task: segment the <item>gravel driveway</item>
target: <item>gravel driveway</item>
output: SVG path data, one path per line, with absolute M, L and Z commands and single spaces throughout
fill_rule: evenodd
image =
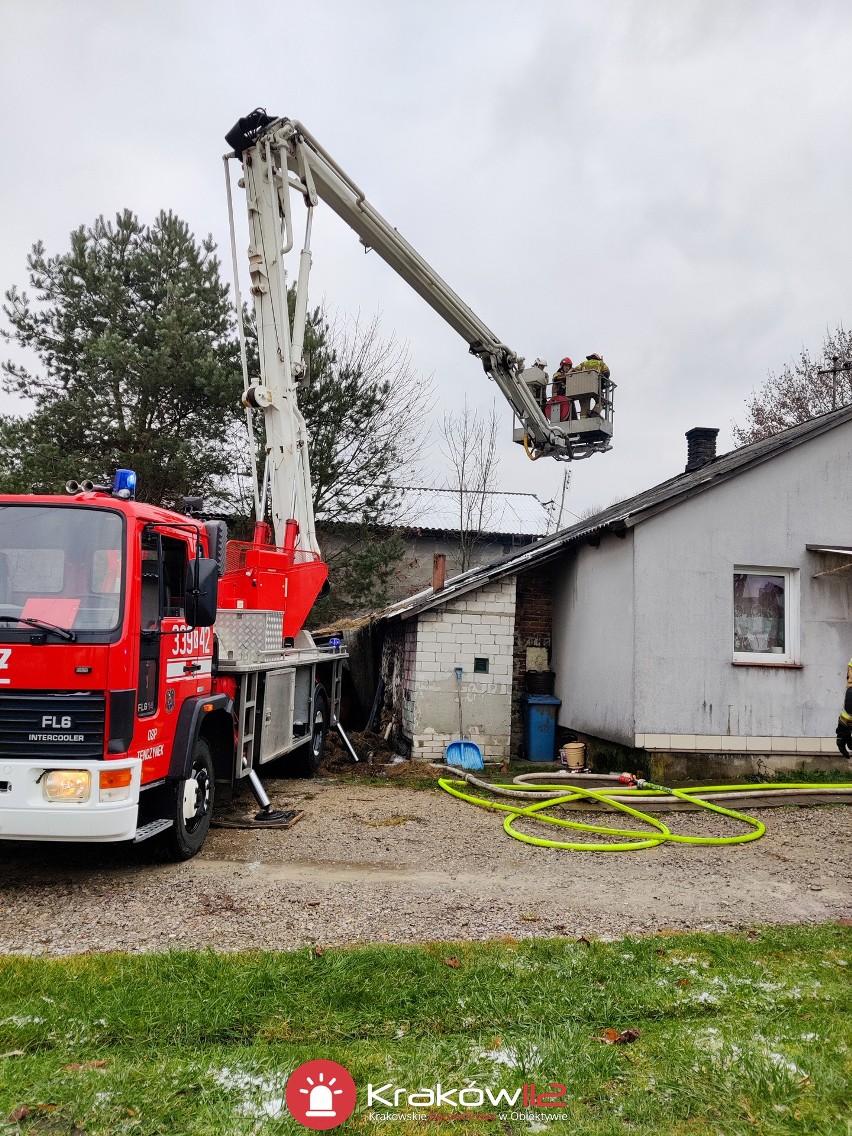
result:
M 148 864 L 139 849 L 62 845 L 0 844 L 0 951 L 46 955 L 118 949 L 130 951 L 209 946 L 229 950 L 363 942 L 398 942 L 542 935 L 607 936 L 663 929 L 725 929 L 760 923 L 818 922 L 852 915 L 852 807 L 787 807 L 752 811 L 766 823 L 768 832 L 759 842 L 721 848 L 674 846 L 621 854 L 568 852 L 527 846 L 504 835 L 499 815 L 460 802 L 439 791 L 366 786 L 348 781 L 269 782 L 273 804 L 304 809 L 305 817 L 290 830 L 213 830 L 201 855 L 185 865 Z M 742 830 L 731 822 L 710 815 L 680 814 L 669 819 L 674 831 L 698 835 Z

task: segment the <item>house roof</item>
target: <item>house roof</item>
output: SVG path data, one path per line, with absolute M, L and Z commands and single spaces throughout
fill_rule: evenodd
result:
M 533 493 L 512 491 L 487 491 L 475 497 L 482 497 L 481 532 L 488 534 L 507 534 L 542 536 L 547 533 L 551 517 L 544 505 Z M 459 493 L 453 489 L 414 486 L 402 488 L 401 522 L 422 530 L 433 531 L 457 531 L 459 527 Z M 475 510 L 479 512 L 478 501 Z
M 587 541 L 608 532 L 621 533 L 661 512 L 727 481 L 852 419 L 852 406 L 846 406 L 790 428 L 769 438 L 754 442 L 716 457 L 697 470 L 680 474 L 535 543 L 527 548 L 449 579 L 443 590 L 436 593 L 430 588 L 384 609 L 378 616 L 383 620 L 406 619 L 422 611 L 439 606 L 460 595 L 529 566 L 555 558 L 570 546 Z
M 480 515 L 478 502 L 474 511 L 481 516 L 477 530 L 488 536 L 516 536 L 541 537 L 547 533 L 552 522 L 551 514 L 534 493 L 511 491 L 488 491 L 477 495 L 484 499 Z M 459 494 L 457 490 L 422 486 L 400 486 L 395 505 L 397 511 L 396 520 L 385 527 L 425 532 L 458 533 L 460 526 Z M 468 491 L 470 498 L 474 497 L 474 491 Z M 333 522 L 337 525 L 347 522 Z

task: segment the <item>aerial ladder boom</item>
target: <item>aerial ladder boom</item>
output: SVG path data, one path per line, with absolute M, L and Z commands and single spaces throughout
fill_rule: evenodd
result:
M 268 408 L 281 401 L 295 408 L 293 433 L 272 443 L 272 505 L 289 506 L 276 491 L 276 454 L 301 453 L 298 491 L 310 498 L 310 484 L 302 422 L 295 406 L 295 390 L 306 374 L 303 356 L 312 209 L 321 201 L 332 209 L 359 237 L 367 250 L 373 250 L 467 342 L 470 352 L 478 357 L 513 409 L 517 421 L 515 436 L 531 457 L 550 456 L 560 460 L 576 460 L 611 448 L 614 383 L 593 369 L 573 376 L 574 386 L 562 395 L 592 398 L 597 412 L 591 417 L 563 416 L 548 405 L 542 394 L 543 370 L 524 368 L 524 359 L 502 342 L 387 220 L 369 203 L 359 187 L 300 122 L 287 118 L 274 118 L 259 110 L 240 120 L 226 136 L 235 156 L 243 163 L 251 233 L 250 257 L 258 327 L 273 346 L 261 350 L 261 386 L 249 389 L 248 402 Z M 286 295 L 281 257 L 294 246 L 291 189 L 301 194 L 308 211 L 305 244 L 301 254 L 292 332 L 286 326 Z M 313 518 L 303 532 L 313 532 Z

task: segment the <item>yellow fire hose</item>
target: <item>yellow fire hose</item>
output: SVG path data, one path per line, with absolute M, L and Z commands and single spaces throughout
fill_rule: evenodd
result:
M 666 842 L 694 845 L 735 845 L 759 839 L 767 830 L 761 821 L 701 798 L 707 795 L 766 791 L 814 790 L 814 783 L 787 783 L 732 785 L 675 789 L 640 780 L 635 781 L 636 788 L 624 787 L 589 789 L 579 786 L 539 785 L 521 791 L 517 785 L 491 784 L 465 773 L 462 780 L 446 777 L 439 779 L 440 787 L 455 797 L 481 807 L 507 812 L 503 827 L 510 836 L 526 843 L 543 847 L 588 851 L 629 851 L 655 847 Z M 722 815 L 750 826 L 751 831 L 732 836 L 687 836 L 674 833 L 663 822 L 615 797 L 642 799 L 668 797 L 678 799 Z M 545 810 L 586 799 L 622 812 L 657 831 L 645 832 L 591 824 L 551 815 Z M 514 823 L 521 817 L 578 831 L 622 838 L 616 843 L 563 841 L 528 835 L 515 828 Z M 476 796 L 459 788 L 468 782 L 503 797 L 516 798 L 511 804 Z M 852 783 L 819 785 L 821 791 L 845 796 L 852 793 Z M 544 798 L 525 805 L 519 802 L 542 794 Z

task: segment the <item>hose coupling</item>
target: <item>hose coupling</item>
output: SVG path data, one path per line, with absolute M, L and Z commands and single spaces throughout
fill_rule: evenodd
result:
M 628 786 L 637 786 L 637 780 L 634 774 L 628 772 L 624 772 L 619 775 L 618 779 L 619 783 Z

